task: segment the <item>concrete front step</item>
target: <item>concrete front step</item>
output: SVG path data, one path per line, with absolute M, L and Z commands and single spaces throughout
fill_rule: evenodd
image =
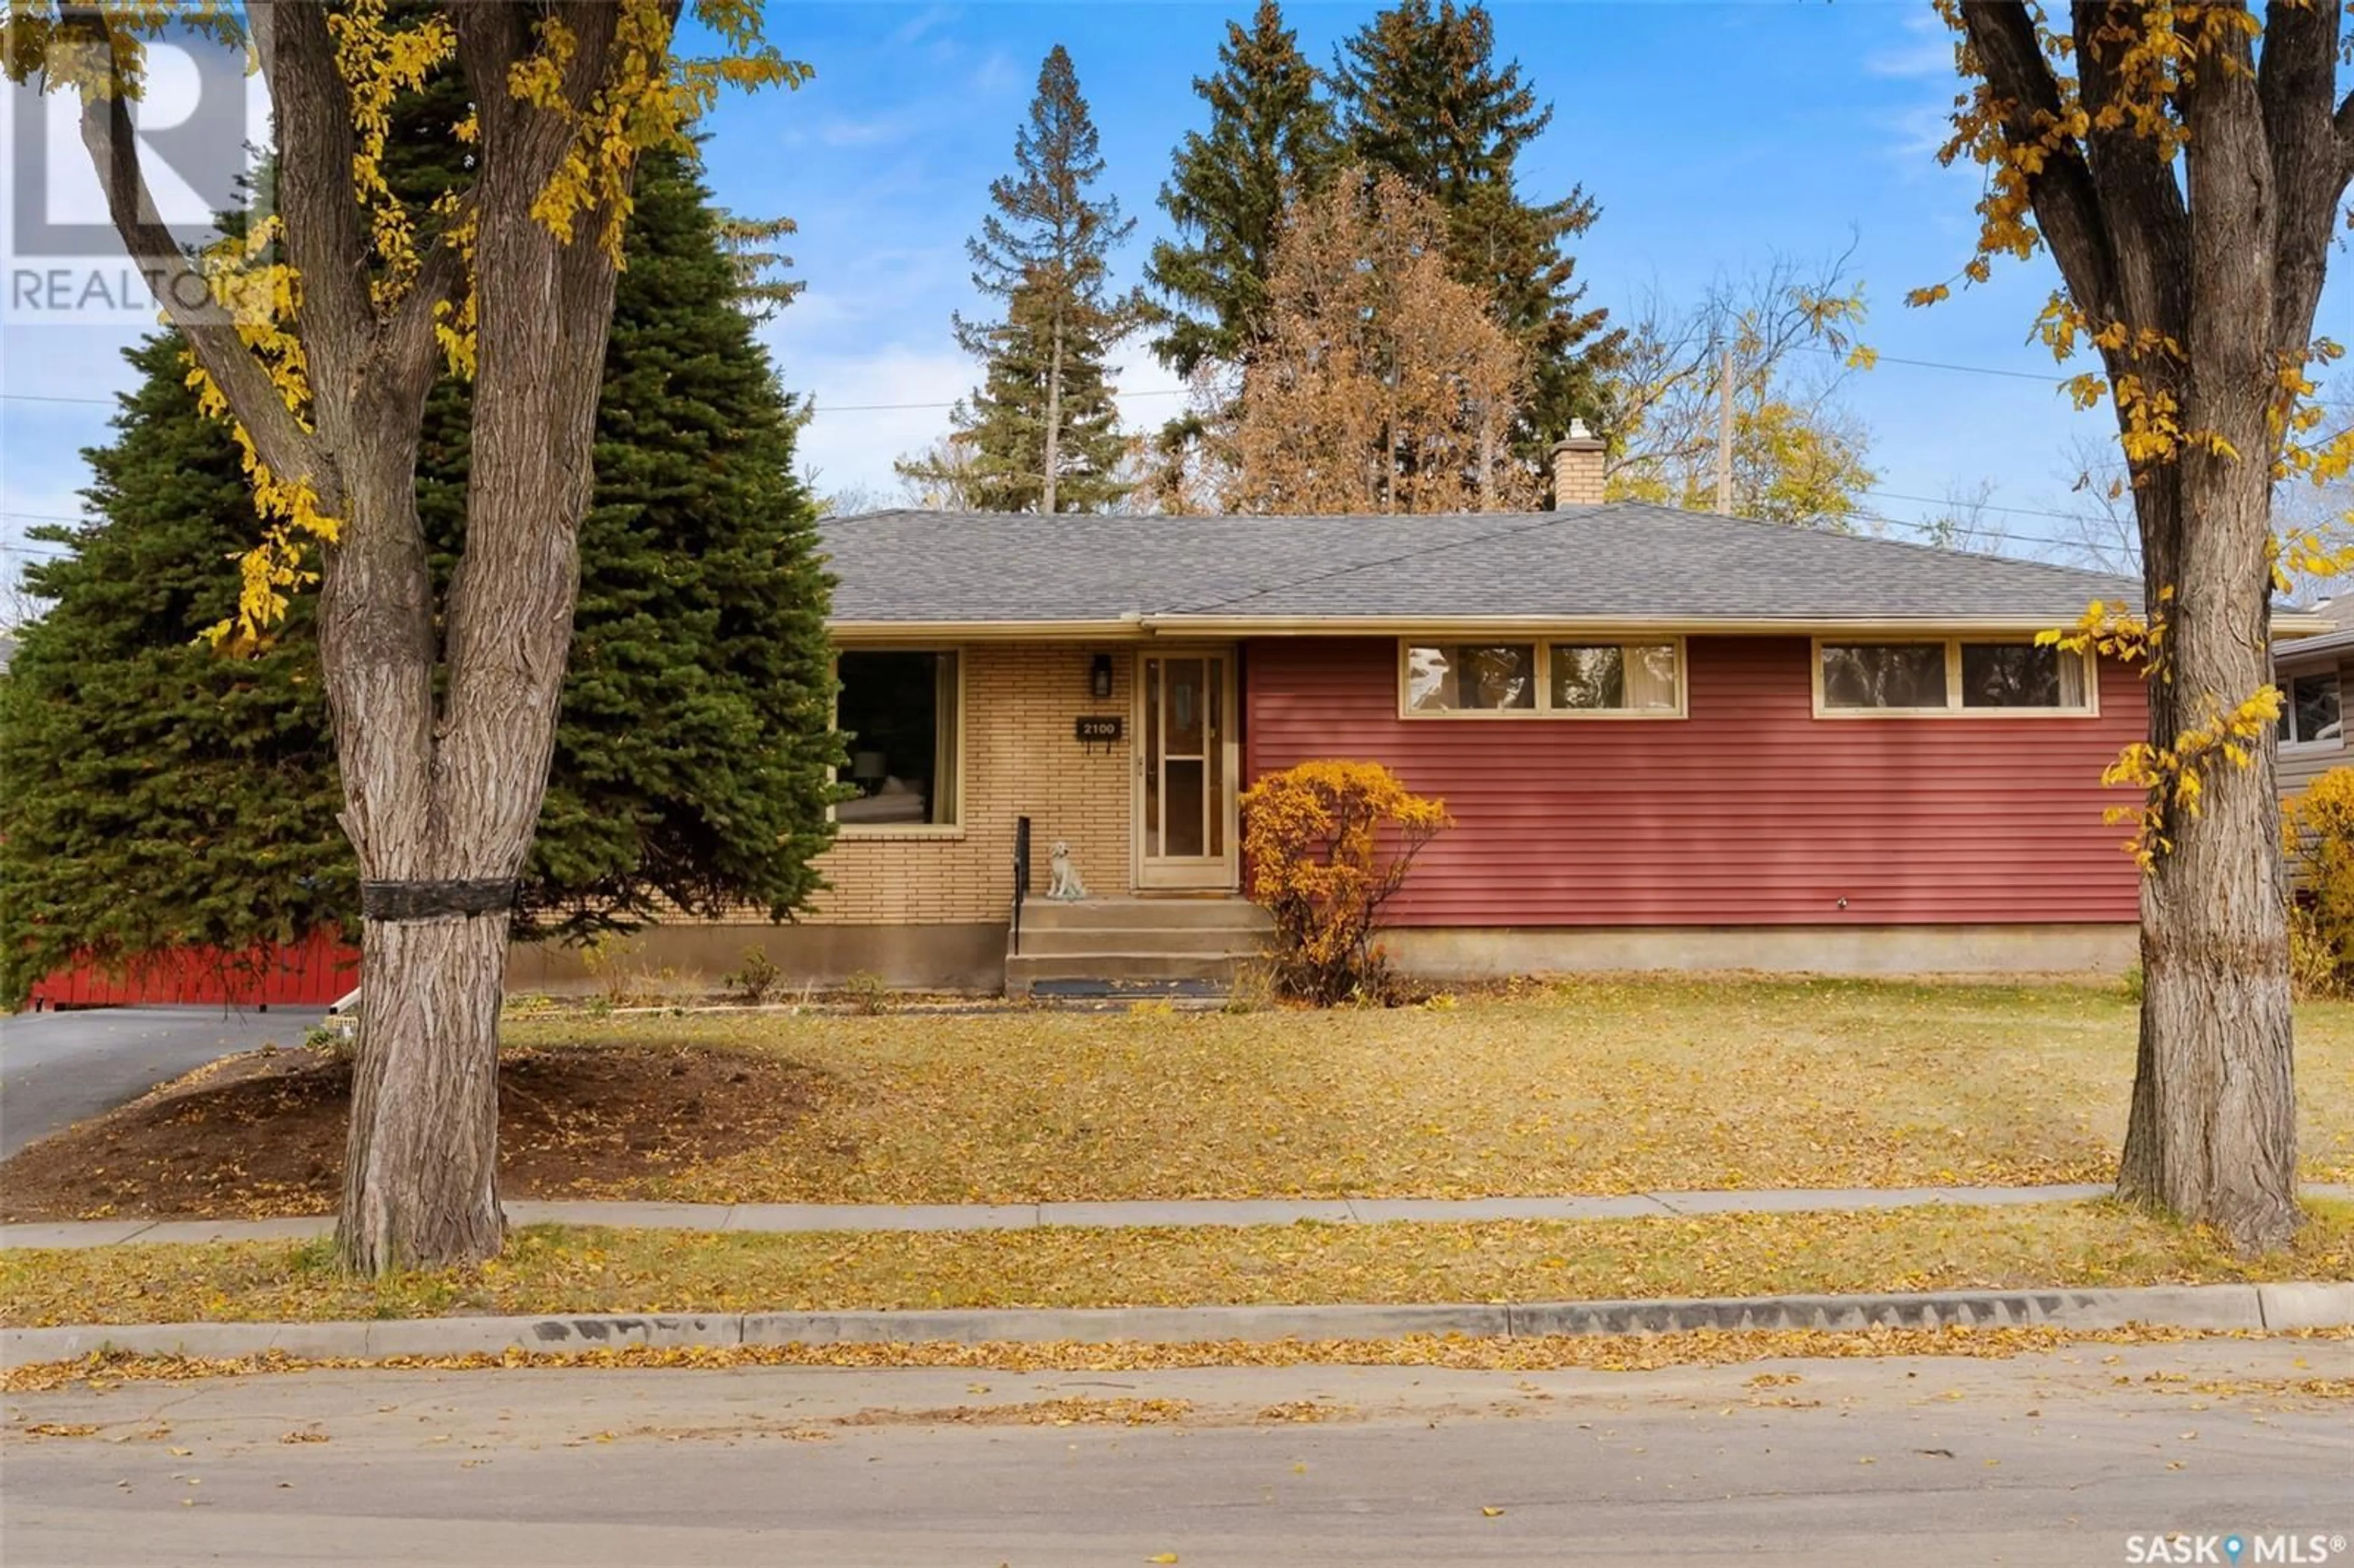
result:
M 1110 897 L 1066 902 L 1034 897 L 1023 902 L 1022 919 L 1025 938 L 1032 931 L 1062 930 L 1155 931 L 1207 929 L 1261 932 L 1270 927 L 1267 913 L 1246 901 L 1232 897 L 1187 898 Z
M 1053 955 L 1023 954 L 1008 956 L 1006 970 L 1006 995 L 1016 1000 L 1029 995 L 1034 985 L 1045 981 L 1090 981 L 1108 984 L 1131 981 L 1204 981 L 1230 986 L 1239 964 L 1256 956 L 1255 952 L 1236 950 L 1218 953 L 1106 952 Z
M 1025 917 L 1021 931 L 1018 957 L 1075 957 L 1097 953 L 1161 953 L 1174 956 L 1215 955 L 1257 950 L 1263 934 L 1257 927 L 1087 927 L 1055 926 L 1033 927 Z

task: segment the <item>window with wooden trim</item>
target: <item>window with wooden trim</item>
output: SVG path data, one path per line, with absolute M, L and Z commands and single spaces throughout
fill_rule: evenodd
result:
M 2032 639 L 1955 639 L 1819 640 L 1815 644 L 1813 683 L 1817 716 L 1973 716 L 2090 715 L 2098 710 L 2092 664 L 2084 653 L 2036 643 Z
M 2339 677 L 2335 670 L 2280 676 L 2285 701 L 2278 723 L 2278 739 L 2283 745 L 2336 747 L 2342 746 Z
M 854 650 L 837 656 L 836 726 L 844 738 L 851 763 L 842 779 L 858 791 L 834 807 L 835 821 L 845 829 L 888 831 L 951 828 L 958 824 L 962 692 L 960 654 L 950 650 Z
M 1683 647 L 1680 639 L 1626 640 L 1581 637 L 1510 641 L 1404 641 L 1400 649 L 1401 713 L 1406 717 L 1681 717 L 1684 712 Z

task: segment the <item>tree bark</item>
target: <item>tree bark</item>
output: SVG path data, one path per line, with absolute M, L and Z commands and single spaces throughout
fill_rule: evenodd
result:
M 2264 736 L 2252 767 L 2220 766 L 2207 776 L 2203 810 L 2170 821 L 2171 850 L 2159 857 L 2141 887 L 2143 992 L 2137 1069 L 2117 1188 L 2120 1198 L 2213 1224 L 2244 1255 L 2283 1246 L 2297 1229 L 2292 1016 L 2272 736 Z M 2224 534 L 2265 531 L 2264 497 L 2249 465 L 2188 461 L 2177 474 L 2180 500 L 2151 498 L 2147 510 L 2200 519 L 2179 576 L 2181 598 L 2167 627 L 2174 679 L 2148 682 L 2151 742 L 2161 747 L 2211 717 L 2211 694 L 2253 694 L 2269 682 L 2266 588 L 2217 570 Z
M 1064 350 L 1064 325 L 1061 307 L 1057 305 L 1054 313 L 1047 390 L 1045 427 L 1043 447 L 1044 463 L 1041 512 L 1049 517 L 1056 513 L 1061 403 Z
M 502 913 L 419 921 L 365 922 L 362 970 L 367 980 L 353 1089 L 338 1247 L 347 1265 L 370 1276 L 416 1265 L 485 1258 L 500 1251 L 505 1224 L 497 1192 L 497 1034 L 510 919 Z

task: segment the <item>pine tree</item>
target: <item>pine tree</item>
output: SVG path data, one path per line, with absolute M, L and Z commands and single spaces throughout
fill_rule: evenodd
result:
M 526 874 L 526 923 L 572 935 L 644 919 L 668 903 L 705 916 L 749 902 L 782 918 L 814 890 L 838 743 L 831 729 L 832 675 L 812 503 L 792 474 L 792 413 L 739 305 L 741 287 L 696 168 L 675 154 L 649 154 L 641 168 L 599 411 L 596 493 L 581 532 L 583 578 L 551 780 Z M 239 951 L 354 921 L 357 894 L 320 689 L 310 596 L 297 596 L 273 646 L 254 659 L 221 660 L 192 639 L 232 611 L 238 585 L 227 560 L 252 539 L 253 506 L 229 433 L 196 408 L 177 338 L 156 338 L 129 354 L 143 380 L 124 400 L 113 442 L 90 451 L 91 524 L 44 535 L 73 550 L 27 574 L 53 608 L 27 627 L 0 695 L 0 991 L 11 996 L 80 954 L 118 961 L 190 944 Z M 452 381 L 437 389 L 426 426 L 419 503 L 443 583 L 461 541 L 468 389 Z
M 1151 345 L 1160 361 L 1181 376 L 1191 377 L 1204 363 L 1240 366 L 1267 327 L 1267 287 L 1287 211 L 1295 201 L 1320 195 L 1340 161 L 1340 144 L 1330 105 L 1320 95 L 1320 74 L 1299 50 L 1296 33 L 1285 26 L 1278 0 L 1261 0 L 1249 28 L 1230 20 L 1219 54 L 1221 70 L 1193 84 L 1212 112 L 1207 132 L 1189 132 L 1177 148 L 1172 174 L 1158 197 L 1179 232 L 1154 243 L 1147 270 L 1148 281 L 1170 302 L 1154 312 L 1163 330 Z
M 1484 5 L 1442 0 L 1399 0 L 1345 42 L 1334 69 L 1335 89 L 1352 154 L 1372 167 L 1391 169 L 1437 200 L 1448 215 L 1448 249 L 1458 276 L 1491 295 L 1495 313 L 1527 355 L 1531 382 L 1515 434 L 1514 450 L 1533 472 L 1542 472 L 1551 443 L 1566 433 L 1573 417 L 1598 422 L 1604 409 L 1599 379 L 1616 348 L 1616 334 L 1605 333 L 1606 311 L 1585 307 L 1567 244 L 1592 227 L 1599 207 L 1579 186 L 1550 203 L 1531 203 L 1520 194 L 1515 177 L 1516 158 L 1553 119 L 1514 63 L 1495 67 L 1492 21 Z
M 1110 344 L 1137 321 L 1141 306 L 1135 294 L 1114 294 L 1108 277 L 1108 256 L 1135 228 L 1114 197 L 1091 198 L 1087 190 L 1103 174 L 1097 134 L 1067 51 L 1058 43 L 1044 58 L 1027 122 L 1015 138 L 1015 172 L 991 183 L 992 211 L 968 246 L 977 289 L 1005 302 L 1002 320 L 953 319 L 958 344 L 984 363 L 984 384 L 953 412 L 954 440 L 972 453 L 970 492 L 984 510 L 1102 511 L 1120 500 L 1130 487 L 1120 472 L 1126 450 L 1103 361 Z M 900 474 L 918 487 L 943 482 L 934 465 L 918 457 L 898 464 Z

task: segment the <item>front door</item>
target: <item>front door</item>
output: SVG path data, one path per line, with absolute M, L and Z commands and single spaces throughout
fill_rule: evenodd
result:
M 1235 783 L 1239 765 L 1233 736 L 1234 662 L 1231 649 L 1170 651 L 1139 651 L 1137 765 L 1138 884 L 1140 888 L 1231 890 L 1236 885 Z

